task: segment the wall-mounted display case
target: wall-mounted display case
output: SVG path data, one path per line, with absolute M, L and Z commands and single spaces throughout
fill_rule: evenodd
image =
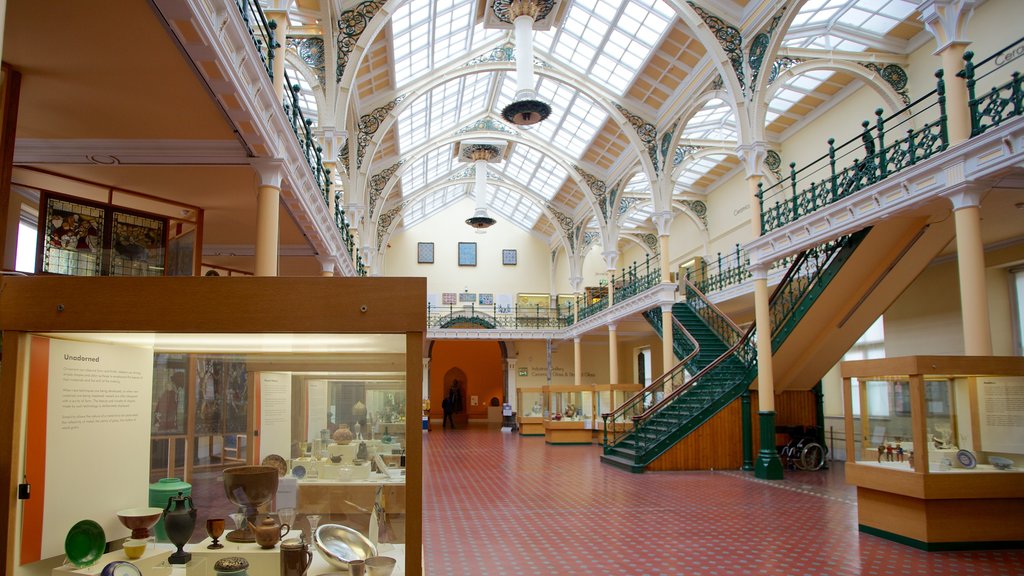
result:
M 859 524 L 861 530 L 920 548 L 932 550 L 974 548 L 1024 541 L 1024 524 L 1006 519 L 1024 517 L 1024 413 L 1019 402 L 1024 396 L 1024 358 L 992 357 L 914 356 L 842 363 L 847 451 L 846 481 L 857 486 Z

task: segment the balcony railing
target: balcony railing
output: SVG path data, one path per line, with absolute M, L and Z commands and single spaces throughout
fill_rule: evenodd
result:
M 828 139 L 828 152 L 799 170 L 791 162 L 789 177 L 767 188 L 759 187 L 758 194 L 762 234 L 782 227 L 924 160 L 948 147 L 947 121 L 945 105 L 945 87 L 942 70 L 935 72 L 937 88 L 886 118 L 883 109 L 876 110 L 874 126 L 868 119 L 862 123 L 863 133 L 836 147 L 834 138 Z M 923 123 L 920 129 L 911 128 L 911 120 L 938 111 L 937 119 Z M 905 128 L 905 136 L 891 141 L 894 131 Z
M 274 37 L 274 31 L 276 27 L 276 22 L 267 19 L 260 4 L 257 0 L 236 0 L 236 4 L 240 12 L 260 59 L 273 81 L 273 66 L 275 55 L 274 49 L 278 47 Z
M 974 53 L 970 51 L 964 53 L 965 68 L 957 75 L 966 79 L 972 128 L 971 137 L 977 136 L 1011 118 L 1024 114 L 1024 79 L 1018 71 L 1012 72 L 1010 80 L 1004 84 L 992 87 L 990 91 L 979 96 L 976 95 L 977 83 L 995 72 L 1018 56 L 1020 51 L 1024 48 L 1024 37 L 976 64 L 973 63 Z M 979 68 L 984 70 L 979 76 Z M 991 69 L 985 70 L 991 63 Z
M 573 322 L 571 307 L 567 306 L 553 307 L 509 305 L 505 306 L 500 305 L 480 306 L 476 304 L 433 306 L 428 303 L 427 310 L 427 328 L 460 328 L 473 327 L 489 329 L 560 329 L 570 326 Z
M 286 91 L 284 97 L 283 108 L 309 167 L 317 184 L 321 196 L 326 204 L 329 205 L 330 183 L 330 169 L 324 167 L 323 163 L 322 146 L 317 143 L 312 129 L 313 119 L 307 118 L 301 108 L 299 94 L 301 89 L 298 84 L 292 84 L 289 74 L 284 71 Z

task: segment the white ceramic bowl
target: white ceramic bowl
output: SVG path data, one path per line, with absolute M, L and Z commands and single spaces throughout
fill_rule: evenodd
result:
M 377 555 L 376 547 L 361 533 L 349 527 L 336 524 L 324 524 L 317 528 L 314 535 L 314 542 L 318 551 L 327 563 L 337 569 L 345 572 L 349 572 L 349 562 L 353 560 L 365 560 L 370 557 Z

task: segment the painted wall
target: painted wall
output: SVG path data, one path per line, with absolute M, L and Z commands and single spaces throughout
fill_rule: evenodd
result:
M 440 340 L 434 342 L 431 348 L 430 378 L 429 391 L 431 403 L 431 417 L 443 418 L 441 403 L 447 391 L 445 376 L 453 368 L 461 371 L 465 377 L 462 388 L 465 412 L 470 419 L 487 419 L 487 405 L 492 397 L 497 397 L 501 401 L 504 395 L 504 360 L 498 341 L 464 341 Z M 472 405 L 473 396 L 477 396 L 477 406 Z
M 498 222 L 484 234 L 478 234 L 463 221 L 474 212 L 473 201 L 465 199 L 421 223 L 392 237 L 385 257 L 383 275 L 388 276 L 426 276 L 428 280 L 427 295 L 445 292 L 463 292 L 503 294 L 522 292 L 550 293 L 550 252 L 543 241 L 499 217 Z M 477 246 L 477 266 L 458 266 L 458 242 L 474 242 Z M 434 242 L 434 264 L 417 264 L 417 242 Z M 502 265 L 502 249 L 517 249 L 517 264 L 513 266 Z

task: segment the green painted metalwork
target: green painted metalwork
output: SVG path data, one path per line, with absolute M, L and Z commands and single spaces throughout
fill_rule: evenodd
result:
M 759 418 L 760 448 L 754 469 L 755 477 L 760 479 L 777 480 L 783 479 L 783 469 L 781 460 L 775 446 L 775 411 L 758 411 Z
M 616 304 L 638 295 L 659 284 L 661 279 L 661 272 L 658 259 L 648 255 L 643 264 L 639 265 L 634 261 L 632 265 L 623 269 L 618 276 L 612 274 L 612 284 L 614 288 L 613 298 Z
M 481 306 L 476 304 L 435 306 L 427 304 L 427 328 L 449 329 L 464 328 L 468 325 L 488 329 L 559 329 L 567 327 L 572 324 L 573 318 L 571 306 L 542 307 L 538 306 L 509 306 L 495 305 Z
M 685 301 L 673 306 L 673 316 L 697 342 L 698 351 L 611 413 L 601 415 L 606 425 L 602 459 L 641 473 L 646 465 L 743 394 L 756 377 L 757 368 L 754 326 L 743 332 L 726 316 L 720 312 L 692 282 L 684 278 Z M 800 253 L 771 296 L 770 307 L 785 310 L 773 315 L 782 318 L 801 316 L 848 259 L 848 252 L 854 249 L 856 243 L 849 241 L 825 244 L 820 250 Z M 770 455 L 761 451 L 757 464 L 772 475 L 775 469 L 772 459 L 778 457 L 772 444 Z M 786 329 L 783 321 L 779 326 L 773 326 L 773 346 L 778 347 L 777 331 Z M 774 443 L 774 425 L 768 441 Z M 652 322 L 657 314 L 644 314 Z M 781 475 L 781 461 L 777 469 Z M 687 379 L 686 373 L 695 374 Z
M 726 23 L 722 19 L 689 0 L 687 2 L 702 19 L 717 39 L 729 59 L 741 88 L 745 90 L 745 78 L 743 69 L 742 36 L 739 30 L 735 27 Z
M 1019 71 L 1012 72 L 1010 81 L 1000 85 L 992 87 L 990 91 L 978 97 L 976 93 L 978 81 L 991 74 L 1014 59 L 1020 50 L 1019 46 L 1024 40 L 1023 37 L 977 64 L 973 63 L 974 53 L 970 51 L 964 52 L 965 68 L 957 75 L 966 79 L 971 120 L 971 137 L 977 136 L 1013 117 L 1024 115 L 1024 79 Z M 991 61 L 996 67 L 978 76 L 978 68 L 983 67 Z
M 384 5 L 386 0 L 365 0 L 352 9 L 342 12 L 337 21 L 337 50 L 336 81 L 341 81 L 351 55 L 362 34 L 371 20 Z
M 334 198 L 334 219 L 336 226 L 341 233 L 343 242 L 350 256 L 354 261 L 356 256 L 355 247 L 355 240 L 353 235 L 344 210 L 340 191 L 335 191 Z
M 326 83 L 325 58 L 324 40 L 320 37 L 307 37 L 305 38 L 288 38 L 288 44 L 310 68 L 316 77 L 320 88 L 324 90 Z
M 316 182 L 321 196 L 328 206 L 331 180 L 330 175 L 330 170 L 323 165 L 322 147 L 318 144 L 314 136 L 312 127 L 313 119 L 306 118 L 299 104 L 299 96 L 300 88 L 298 84 L 291 84 L 287 71 L 285 71 L 285 85 L 290 87 L 287 91 L 283 105 L 284 110 L 308 165 Z
M 274 38 L 274 31 L 277 26 L 276 21 L 268 20 L 258 0 L 236 0 L 236 4 L 262 63 L 267 71 L 269 77 L 273 80 L 273 66 L 275 55 L 275 50 L 279 45 Z
M 613 104 L 627 120 L 630 125 L 634 128 L 641 142 L 647 150 L 654 169 L 656 173 L 660 173 L 661 169 L 658 158 L 658 130 L 654 125 L 617 103 Z
M 747 471 L 753 471 L 752 448 L 753 450 L 752 433 L 751 396 L 748 389 L 741 394 L 741 421 L 742 431 L 742 470 Z
M 877 109 L 874 127 L 868 120 L 862 123 L 862 133 L 837 147 L 833 139 L 828 140 L 828 152 L 800 170 L 791 162 L 789 177 L 768 188 L 759 187 L 758 194 L 762 234 L 780 228 L 905 169 L 946 149 L 948 144 L 945 92 L 941 69 L 935 73 L 937 89 L 884 119 L 882 109 Z M 924 123 L 919 129 L 907 128 L 903 137 L 887 143 L 887 134 L 891 135 L 896 128 L 909 124 L 913 118 L 929 113 L 939 112 L 937 119 Z M 837 168 L 837 161 L 851 156 L 850 164 L 843 168 Z M 856 157 L 863 152 L 862 160 Z

